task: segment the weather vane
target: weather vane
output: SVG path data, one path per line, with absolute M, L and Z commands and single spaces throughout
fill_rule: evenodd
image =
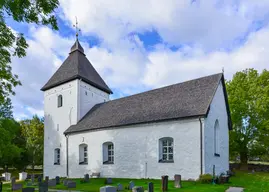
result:
M 76 18 L 76 22 L 75 25 L 72 26 L 76 28 L 76 37 L 78 40 L 78 33 L 82 30 L 78 28 L 78 24 L 77 17 L 74 18 Z

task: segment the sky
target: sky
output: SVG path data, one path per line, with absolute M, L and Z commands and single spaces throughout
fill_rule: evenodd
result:
M 89 60 L 114 93 L 110 99 L 118 98 L 204 76 L 222 72 L 223 67 L 225 79 L 231 79 L 236 72 L 249 68 L 254 68 L 258 70 L 269 69 L 269 0 L 175 0 L 60 0 L 60 6 L 56 11 L 58 22 L 59 30 L 55 31 L 48 27 L 16 22 L 8 19 L 7 23 L 13 30 L 24 33 L 28 43 L 27 56 L 23 58 L 12 58 L 12 72 L 18 75 L 23 85 L 15 88 L 16 95 L 12 97 L 14 117 L 19 120 L 31 117 L 35 114 L 43 117 L 43 92 L 39 90 L 49 79 L 67 57 L 75 40 L 75 29 L 73 25 L 77 16 L 80 30 L 79 39 Z

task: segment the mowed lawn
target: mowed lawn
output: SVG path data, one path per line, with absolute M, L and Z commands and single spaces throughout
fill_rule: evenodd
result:
M 174 192 L 178 191 L 187 192 L 195 192 L 199 191 L 204 192 L 224 192 L 230 186 L 236 186 L 245 188 L 244 192 L 269 192 L 269 173 L 256 173 L 236 172 L 236 176 L 230 178 L 230 183 L 223 185 L 202 184 L 198 182 L 184 181 L 182 183 L 183 188 L 179 189 L 174 188 L 173 181 L 169 181 L 169 191 Z M 98 179 L 91 179 L 89 183 L 80 183 L 80 179 L 74 179 L 77 184 L 77 188 L 73 190 L 92 192 L 98 192 L 101 186 L 105 186 L 104 182 L 106 181 L 103 177 Z M 154 182 L 154 192 L 161 192 L 161 180 L 139 179 L 132 179 L 134 181 L 136 186 L 142 186 L 147 190 L 147 182 Z M 113 186 L 117 186 L 117 183 L 121 183 L 123 186 L 125 188 L 131 180 L 131 179 L 117 179 L 113 179 Z M 3 184 L 3 192 L 10 191 L 10 184 Z M 67 189 L 66 187 L 62 185 L 57 185 L 54 189 Z M 131 190 L 123 190 L 126 192 Z

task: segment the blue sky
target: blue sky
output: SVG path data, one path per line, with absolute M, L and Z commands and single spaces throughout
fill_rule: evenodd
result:
M 63 62 L 68 55 L 70 48 L 75 40 L 75 30 L 73 25 L 77 16 L 81 31 L 79 38 L 84 48 L 87 57 L 113 91 L 112 99 L 121 97 L 207 75 L 221 72 L 224 66 L 226 78 L 230 79 L 235 72 L 247 68 L 255 68 L 260 71 L 269 67 L 269 0 L 256 1 L 250 0 L 209 0 L 205 1 L 199 0 L 172 0 L 168 1 L 160 0 L 132 0 L 128 1 L 116 0 L 111 1 L 101 0 L 60 0 L 60 6 L 57 11 L 59 31 L 54 31 L 47 27 L 15 22 L 8 20 L 7 22 L 13 30 L 24 33 L 29 45 L 26 57 L 21 59 L 13 58 L 12 63 L 13 72 L 18 74 L 23 85 L 15 89 L 17 95 L 12 98 L 15 118 L 20 119 L 26 118 L 36 114 L 43 116 L 43 94 L 40 89 Z

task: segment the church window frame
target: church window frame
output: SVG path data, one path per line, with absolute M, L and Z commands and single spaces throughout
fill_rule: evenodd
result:
M 114 164 L 114 146 L 113 142 L 107 142 L 103 143 L 103 164 Z
M 60 165 L 60 148 L 56 148 L 55 150 L 54 148 L 54 165 Z
M 57 100 L 58 104 L 58 108 L 62 107 L 63 105 L 63 96 L 62 95 L 58 95 L 58 102 Z
M 82 144 L 80 144 L 79 147 L 79 163 L 80 165 L 87 164 L 88 164 L 88 145 L 84 143 Z
M 164 137 L 159 139 L 159 162 L 162 163 L 173 163 L 174 161 L 174 139 L 171 137 Z
M 220 128 L 218 119 L 217 118 L 214 124 L 214 156 L 219 157 L 220 157 Z

